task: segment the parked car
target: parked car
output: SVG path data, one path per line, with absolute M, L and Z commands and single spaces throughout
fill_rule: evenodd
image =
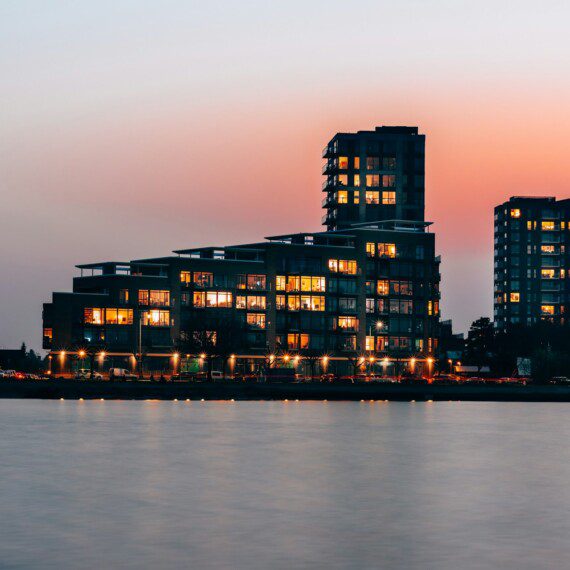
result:
M 112 380 L 116 379 L 127 380 L 135 380 L 138 378 L 137 375 L 124 368 L 109 368 L 109 378 Z
M 11 378 L 15 376 L 16 372 L 15 370 L 0 370 L 0 378 Z
M 551 378 L 550 382 L 551 384 L 566 385 L 570 383 L 570 379 L 568 377 L 562 376 L 559 376 Z
M 91 378 L 91 370 L 89 369 L 82 368 L 77 371 L 75 375 L 75 379 L 78 380 L 90 380 Z M 103 378 L 102 374 L 96 371 L 93 371 L 93 379 L 96 380 L 102 380 Z

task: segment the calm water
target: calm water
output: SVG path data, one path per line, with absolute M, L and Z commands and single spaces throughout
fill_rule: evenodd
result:
M 0 568 L 134 568 L 303 568 L 508 569 L 567 568 L 570 560 L 570 408 L 566 404 L 475 403 L 370 403 L 27 401 L 0 401 Z

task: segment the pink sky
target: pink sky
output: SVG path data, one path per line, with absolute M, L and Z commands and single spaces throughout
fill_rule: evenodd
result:
M 3 94 L 0 158 L 3 205 L 0 214 L 2 281 L 0 285 L 0 345 L 14 346 L 23 340 L 36 347 L 40 345 L 41 303 L 49 300 L 52 290 L 70 290 L 74 263 L 169 254 L 172 249 L 253 240 L 276 233 L 320 230 L 321 147 L 337 132 L 369 129 L 382 124 L 418 125 L 426 137 L 426 217 L 433 221 L 442 262 L 443 318 L 452 318 L 461 331 L 475 318 L 492 313 L 492 207 L 516 194 L 569 196 L 568 146 L 570 85 L 567 73 L 570 50 L 558 35 L 567 9 L 552 2 L 537 16 L 521 3 L 520 14 L 494 9 L 494 20 L 486 20 L 486 4 L 445 11 L 437 1 L 435 13 L 412 1 L 389 9 L 368 2 L 356 3 L 386 25 L 362 24 L 364 36 L 355 32 L 340 43 L 334 37 L 345 25 L 340 4 L 320 3 L 323 13 L 309 7 L 302 22 L 295 2 L 267 7 L 254 1 L 238 12 L 173 3 L 179 14 L 147 8 L 125 23 L 130 1 L 92 9 L 26 11 L 24 3 L 4 9 L 2 75 L 9 80 Z M 391 28 L 409 21 L 407 40 Z

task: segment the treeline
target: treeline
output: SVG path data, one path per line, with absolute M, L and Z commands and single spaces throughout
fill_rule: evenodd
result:
M 504 332 L 496 331 L 490 319 L 486 318 L 480 318 L 472 323 L 466 342 L 464 359 L 465 364 L 478 365 L 488 365 L 495 374 L 502 375 L 510 375 L 517 369 L 517 358 L 530 358 L 533 381 L 544 382 L 555 376 L 570 376 L 570 327 L 559 325 L 546 321 L 542 321 L 530 326 L 520 324 L 512 325 Z

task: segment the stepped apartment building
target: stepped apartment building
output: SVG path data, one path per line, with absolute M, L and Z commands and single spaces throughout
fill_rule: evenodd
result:
M 508 201 L 496 207 L 494 213 L 494 319 L 496 328 L 504 332 L 511 324 L 531 325 L 542 319 L 547 319 L 559 324 L 565 324 L 567 311 L 570 307 L 570 199 L 557 201 L 554 197 L 512 197 Z
M 373 131 L 336 135 L 325 149 L 326 231 L 267 237 L 261 242 L 214 248 L 181 249 L 163 258 L 78 265 L 79 275 L 73 279 L 72 293 L 53 293 L 52 302 L 43 306 L 44 347 L 49 350 L 54 375 L 87 366 L 85 358 L 95 359 L 99 368 L 128 367 L 138 370 L 197 370 L 208 356 L 230 362 L 231 371 L 249 372 L 268 364 L 298 368 L 301 373 L 312 360 L 323 372 L 352 373 L 356 362 L 372 366 L 425 367 L 437 349 L 439 313 L 439 259 L 435 254 L 435 237 L 424 220 L 424 138 L 415 127 L 380 127 Z M 362 182 L 356 185 L 357 169 Z

